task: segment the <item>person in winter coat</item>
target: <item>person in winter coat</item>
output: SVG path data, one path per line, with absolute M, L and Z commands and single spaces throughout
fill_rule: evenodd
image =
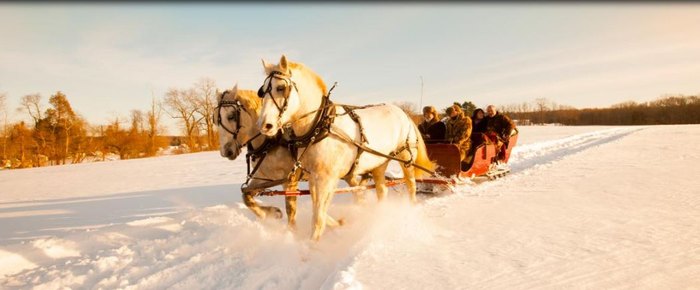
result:
M 469 151 L 471 143 L 470 141 L 470 137 L 472 130 L 472 122 L 470 118 L 464 115 L 462 108 L 456 105 L 453 105 L 447 109 L 448 118 L 446 126 L 446 138 L 447 142 L 458 145 L 460 152 L 460 160 L 464 163 L 470 163 Z
M 472 151 L 478 146 L 482 144 L 485 140 L 484 133 L 486 133 L 486 128 L 488 121 L 485 115 L 485 113 L 481 108 L 477 108 L 472 115 L 472 122 L 473 128 L 471 136 L 471 147 Z M 474 152 L 470 152 L 472 155 Z
M 506 142 L 507 142 L 510 137 L 511 131 L 515 128 L 515 124 L 513 122 L 509 117 L 498 112 L 494 105 L 489 105 L 487 108 L 487 117 L 486 131 L 494 133 L 501 139 Z
M 446 127 L 444 123 L 440 121 L 437 111 L 434 106 L 427 106 L 423 108 L 423 114 L 424 120 L 418 126 L 419 130 L 423 136 L 424 140 L 429 141 L 440 141 L 445 139 Z
M 481 108 L 477 108 L 473 113 L 471 118 L 472 120 L 473 129 L 472 134 L 477 133 L 484 133 L 486 132 L 488 120 L 485 117 L 485 112 Z
M 515 127 L 515 125 L 511 119 L 507 116 L 502 114 L 497 111 L 495 105 L 489 105 L 487 108 L 487 134 L 492 134 L 498 137 L 497 140 L 498 147 L 497 150 L 499 159 L 503 159 L 505 156 L 505 150 L 501 149 L 507 149 L 508 147 L 510 136 L 512 131 Z

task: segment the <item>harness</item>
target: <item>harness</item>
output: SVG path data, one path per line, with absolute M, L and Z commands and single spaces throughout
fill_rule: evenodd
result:
M 408 136 L 405 145 L 387 154 L 382 153 L 367 146 L 368 142 L 359 115 L 354 111 L 385 104 L 378 104 L 362 106 L 355 106 L 339 104 L 334 104 L 330 99 L 330 94 L 336 86 L 337 81 L 322 98 L 319 108 L 303 115 L 293 122 L 287 123 L 279 127 L 282 134 L 281 142 L 286 142 L 286 146 L 290 151 L 294 160 L 294 166 L 287 178 L 269 182 L 270 186 L 259 185 L 255 189 L 264 188 L 279 185 L 295 178 L 300 178 L 303 172 L 310 172 L 302 166 L 301 160 L 310 146 L 332 135 L 347 143 L 354 145 L 357 149 L 356 157 L 346 177 L 353 175 L 362 153 L 365 152 L 399 162 L 407 167 L 412 165 L 431 174 L 435 172 L 415 163 L 411 148 L 418 144 L 418 135 L 416 135 L 415 145 L 411 146 Z M 277 71 L 273 71 L 268 76 L 258 91 L 258 97 L 263 98 L 269 94 L 274 104 L 279 110 L 278 121 L 287 108 L 288 101 L 292 88 L 298 92 L 296 84 L 291 78 L 291 72 L 287 74 Z M 335 118 L 347 114 L 358 126 L 360 134 L 360 142 L 355 141 L 342 132 L 334 129 L 333 125 Z M 291 128 L 293 123 L 311 115 L 315 114 L 311 129 L 301 136 L 297 136 Z M 284 101 L 281 106 L 272 95 L 272 79 L 283 80 L 286 84 L 284 95 Z M 408 149 L 412 156 L 407 160 L 400 159 L 395 156 Z M 339 106 L 343 108 L 343 113 L 337 114 L 335 109 Z M 299 149 L 303 150 L 299 155 Z
M 267 156 L 267 153 L 275 147 L 280 146 L 285 147 L 281 133 L 279 133 L 273 138 L 266 138 L 262 145 L 255 149 L 250 142 L 247 146 L 246 160 L 247 170 L 246 181 L 241 186 L 241 191 L 244 193 L 248 193 L 261 188 L 266 188 L 280 185 L 288 181 L 284 179 L 275 180 L 266 178 L 256 177 L 253 175 L 257 172 Z M 253 187 L 249 186 L 250 181 L 254 180 L 254 179 L 266 181 Z M 257 163 L 251 168 L 251 164 L 257 161 Z
M 247 170 L 247 178 L 245 183 L 241 187 L 243 192 L 252 179 L 258 179 L 264 180 L 272 183 L 274 180 L 257 177 L 254 176 L 267 156 L 267 154 L 274 146 L 280 146 L 282 141 L 281 134 L 279 134 L 274 138 L 265 138 L 264 142 L 257 148 L 253 148 L 252 141 L 263 135 L 259 133 L 254 136 L 243 143 L 237 145 L 240 150 L 243 146 L 247 148 L 246 158 Z M 223 100 L 223 97 L 229 92 L 228 90 L 223 92 L 222 99 L 218 104 L 216 108 L 216 113 L 214 117 L 218 126 L 219 126 L 232 135 L 233 139 L 237 142 L 238 135 L 242 127 L 240 124 L 240 117 L 241 111 L 247 112 L 246 108 L 237 100 L 233 101 L 229 100 Z M 223 124 L 221 116 L 221 109 L 225 107 L 230 107 L 234 109 L 232 119 L 236 124 L 236 128 L 232 130 Z M 257 160 L 259 160 L 251 170 L 251 164 Z M 266 187 L 271 187 L 279 184 L 271 184 Z

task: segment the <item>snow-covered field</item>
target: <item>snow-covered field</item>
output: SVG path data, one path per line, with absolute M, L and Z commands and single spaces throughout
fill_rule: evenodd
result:
M 211 152 L 122 161 L 82 164 L 0 172 L 0 288 L 76 289 L 120 288 L 131 289 L 362 289 L 585 288 L 589 289 L 620 288 L 673 289 L 700 287 L 700 153 L 700 126 L 604 127 L 520 127 L 521 135 L 511 161 L 513 173 L 506 178 L 462 187 L 457 194 L 422 199 L 418 206 L 409 206 L 405 197 L 395 190 L 388 202 L 353 205 L 349 196 L 337 195 L 330 213 L 347 221 L 343 227 L 329 230 L 318 244 L 309 243 L 310 198 L 302 197 L 299 204 L 299 229 L 295 234 L 287 230 L 283 220 L 259 221 L 241 204 L 239 186 L 245 174 L 244 160 L 228 161 Z M 282 207 L 282 198 L 265 197 L 260 200 Z

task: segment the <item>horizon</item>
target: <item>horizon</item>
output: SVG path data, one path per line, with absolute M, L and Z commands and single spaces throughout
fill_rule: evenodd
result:
M 694 95 L 700 92 L 700 38 L 692 37 L 700 34 L 699 3 L 652 4 L 629 3 L 519 4 L 449 3 L 431 4 L 255 4 L 249 3 L 105 4 L 0 4 L 0 31 L 5 36 L 0 48 L 0 93 L 6 93 L 13 122 L 27 117 L 15 111 L 23 95 L 41 93 L 44 105 L 57 90 L 65 93 L 75 110 L 91 124 L 104 124 L 114 116 L 127 116 L 132 109 L 147 109 L 152 97 L 162 99 L 168 88 L 187 88 L 202 78 L 211 78 L 222 91 L 238 83 L 241 88 L 254 89 L 264 80 L 260 58 L 276 63 L 282 54 L 313 69 L 329 84 L 339 81 L 333 97 L 339 102 L 357 104 L 385 102 L 410 102 L 420 106 L 421 77 L 425 80 L 423 104 L 443 108 L 455 101 L 471 101 L 480 107 L 528 102 L 541 98 L 577 108 L 602 108 L 629 101 L 647 102 L 669 95 Z M 166 135 L 178 135 L 177 123 L 164 114 L 163 122 L 168 128 Z

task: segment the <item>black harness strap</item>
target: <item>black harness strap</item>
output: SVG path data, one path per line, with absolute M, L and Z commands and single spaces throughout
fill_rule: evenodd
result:
M 389 155 L 375 150 L 357 142 L 357 141 L 351 139 L 345 135 L 338 132 L 334 130 L 331 130 L 330 133 L 344 141 L 354 145 L 358 147 L 361 147 L 363 151 L 392 160 L 394 160 L 404 164 L 405 165 L 411 165 L 416 167 L 428 173 L 435 174 L 435 172 L 420 165 L 414 163 L 412 159 L 406 160 L 402 160 L 394 156 Z M 408 139 L 407 144 L 408 146 Z
M 257 148 L 253 148 L 249 142 L 248 147 L 248 151 L 246 155 L 247 171 L 247 178 L 245 183 L 241 187 L 242 192 L 251 192 L 258 189 L 270 187 L 283 184 L 288 181 L 285 179 L 276 180 L 258 177 L 255 177 L 255 175 L 265 160 L 268 155 L 268 152 L 277 146 L 287 147 L 282 138 L 282 134 L 278 133 L 274 138 L 266 138 L 263 144 Z M 266 181 L 266 182 L 252 187 L 248 184 L 253 179 Z M 252 169 L 251 171 L 251 163 L 256 162 Z

